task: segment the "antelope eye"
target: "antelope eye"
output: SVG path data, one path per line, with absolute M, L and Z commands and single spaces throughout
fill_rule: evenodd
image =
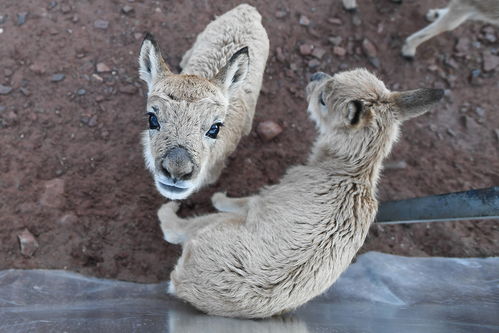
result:
M 158 121 L 157 116 L 153 113 L 148 113 L 149 119 L 149 128 L 153 130 L 155 129 L 159 130 L 160 129 L 160 125 Z
M 223 126 L 224 125 L 220 122 L 216 122 L 218 123 L 214 123 L 207 132 L 206 135 L 207 136 L 213 139 L 216 139 L 219 132 L 221 126 Z
M 323 99 L 323 93 L 321 92 L 319 99 L 320 104 L 324 106 L 326 105 Z

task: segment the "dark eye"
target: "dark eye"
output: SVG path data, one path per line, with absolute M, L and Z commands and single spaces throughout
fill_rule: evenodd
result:
M 326 105 L 323 99 L 323 93 L 321 92 L 319 100 L 320 104 L 324 106 Z
M 223 126 L 223 124 L 219 122 L 215 123 L 214 123 L 207 132 L 206 135 L 207 136 L 213 139 L 216 139 L 219 132 L 221 126 Z
M 149 128 L 151 129 L 155 129 L 159 130 L 160 129 L 160 125 L 158 121 L 157 116 L 153 113 L 148 113 L 149 119 Z

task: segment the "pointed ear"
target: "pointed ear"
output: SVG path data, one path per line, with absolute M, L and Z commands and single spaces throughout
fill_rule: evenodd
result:
M 159 77 L 163 75 L 167 75 L 171 73 L 166 63 L 161 55 L 160 49 L 158 44 L 150 33 L 146 33 L 143 41 L 141 47 L 139 58 L 139 74 L 140 78 L 146 82 L 148 86 L 148 90 L 151 91 L 154 81 Z
M 238 89 L 238 88 L 245 80 L 247 76 L 249 69 L 249 58 L 248 47 L 244 47 L 235 53 L 233 55 L 229 60 L 225 66 L 219 71 L 211 81 L 216 85 L 220 87 L 225 93 L 231 94 Z
M 425 113 L 444 96 L 444 90 L 440 89 L 428 89 L 424 88 L 415 90 L 400 92 L 393 92 L 391 98 L 400 115 L 400 119 L 404 121 L 416 117 Z

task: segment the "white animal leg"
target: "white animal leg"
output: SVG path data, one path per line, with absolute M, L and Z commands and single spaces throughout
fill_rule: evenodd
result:
M 213 205 L 218 211 L 234 213 L 239 215 L 246 216 L 248 211 L 248 206 L 249 200 L 253 197 L 235 198 L 228 198 L 224 193 L 218 192 L 212 196 L 211 200 Z

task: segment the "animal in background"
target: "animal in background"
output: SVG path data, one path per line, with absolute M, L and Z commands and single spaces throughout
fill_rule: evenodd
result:
M 269 50 L 269 42 L 267 34 L 261 23 L 261 16 L 254 7 L 243 4 L 220 16 L 209 24 L 203 32 L 199 34 L 192 48 L 185 53 L 181 62 L 182 71 L 179 75 L 172 72 L 161 55 L 159 44 L 155 40 L 152 35 L 147 34 L 142 44 L 139 59 L 139 71 L 141 79 L 148 84 L 147 102 L 148 128 L 143 134 L 143 142 L 145 162 L 153 176 L 156 187 L 163 196 L 172 199 L 184 199 L 204 186 L 217 180 L 224 166 L 226 158 L 234 151 L 242 136 L 247 135 L 250 131 Z
M 434 22 L 423 29 L 411 35 L 406 39 L 401 52 L 404 57 L 409 58 L 415 58 L 417 47 L 424 42 L 443 32 L 453 30 L 463 23 L 468 20 L 476 20 L 486 22 L 492 24 L 499 25 L 499 0 L 451 0 L 446 8 L 429 10 L 426 15 L 427 20 Z
M 421 89 L 402 92 L 390 92 L 381 81 L 364 68 L 331 75 L 316 72 L 307 87 L 308 110 L 319 131 L 307 163 L 291 167 L 277 185 L 265 187 L 257 195 L 241 198 L 228 198 L 225 194 L 217 193 L 212 197 L 212 202 L 218 213 L 189 218 L 179 218 L 176 214 L 179 204 L 173 201 L 162 206 L 158 213 L 165 241 L 183 245 L 182 254 L 171 276 L 170 292 L 209 314 L 231 317 L 264 318 L 290 311 L 326 291 L 347 267 L 363 243 L 377 211 L 376 189 L 384 158 L 388 155 L 398 135 L 402 122 L 425 113 L 443 96 L 443 90 Z

